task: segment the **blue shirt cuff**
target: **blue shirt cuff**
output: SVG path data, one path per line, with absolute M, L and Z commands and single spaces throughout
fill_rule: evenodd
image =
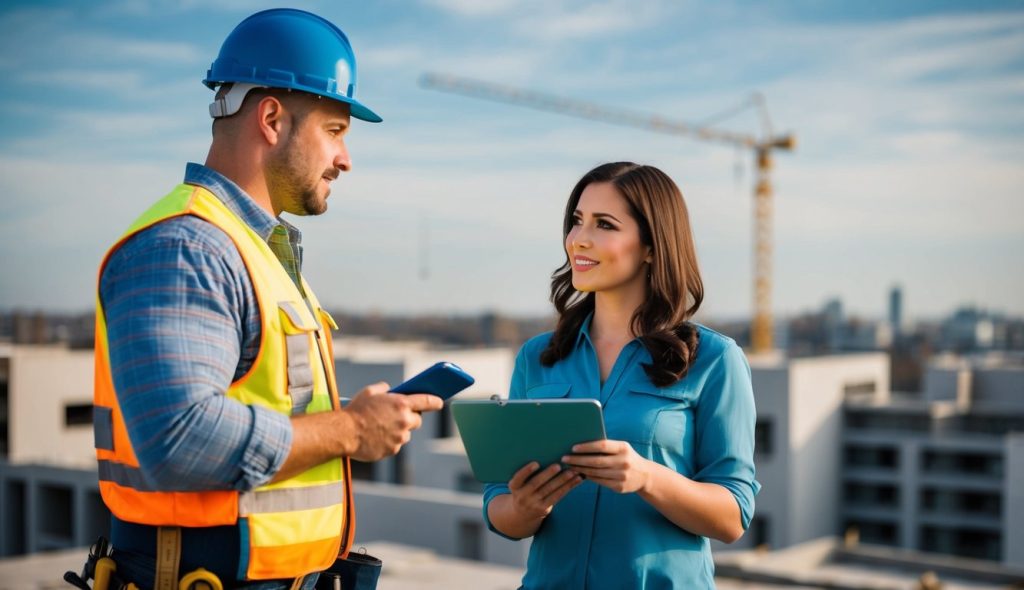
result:
M 506 484 L 487 484 L 484 489 L 483 506 L 483 518 L 489 530 L 502 537 L 514 541 L 522 540 L 520 538 L 512 537 L 505 534 L 494 527 L 489 517 L 488 508 L 491 501 L 497 496 L 505 494 L 510 494 L 510 490 Z
M 280 469 L 286 459 L 292 443 L 292 426 L 288 416 L 255 404 L 248 407 L 252 413 L 252 434 L 243 454 L 242 465 L 243 478 L 238 487 L 243 490 L 253 489 L 269 482 Z
M 704 483 L 712 483 L 721 486 L 730 492 L 733 496 L 738 505 L 740 511 L 741 523 L 743 530 L 747 530 L 754 514 L 755 508 L 755 497 L 759 492 L 761 487 L 759 482 L 755 480 L 747 481 L 738 479 L 726 478 L 701 478 L 694 480 Z

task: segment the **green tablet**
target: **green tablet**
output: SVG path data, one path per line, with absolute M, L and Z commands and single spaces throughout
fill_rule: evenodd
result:
M 536 460 L 542 468 L 561 461 L 561 457 L 571 453 L 572 445 L 606 438 L 601 407 L 598 401 L 590 399 L 552 399 L 506 400 L 457 400 L 452 402 L 451 410 L 464 445 L 475 477 L 483 483 L 506 483 L 521 467 Z

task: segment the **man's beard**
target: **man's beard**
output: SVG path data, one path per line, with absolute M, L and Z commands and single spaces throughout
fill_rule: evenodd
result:
M 280 147 L 277 155 L 273 156 L 268 165 L 268 182 L 271 193 L 283 196 L 281 202 L 285 204 L 283 211 L 297 215 L 319 215 L 327 210 L 326 198 L 319 198 L 318 191 L 321 179 L 327 172 L 311 182 L 308 173 L 308 166 L 304 166 L 306 159 L 303 153 L 293 147 L 293 140 L 290 135 Z

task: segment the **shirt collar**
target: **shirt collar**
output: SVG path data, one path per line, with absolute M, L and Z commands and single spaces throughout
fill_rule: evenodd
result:
M 235 183 L 220 173 L 201 164 L 189 162 L 186 167 L 184 182 L 188 184 L 197 185 L 207 189 L 263 239 L 267 241 L 277 226 L 283 226 L 287 231 L 291 242 L 297 244 L 301 239 L 301 233 L 290 224 L 273 216 L 255 203 L 251 197 Z
M 592 310 L 586 317 L 581 325 L 577 335 L 575 346 L 579 347 L 584 340 L 593 348 L 593 343 L 590 334 L 590 329 L 594 313 Z M 631 340 L 625 345 L 628 347 L 636 342 L 640 342 L 640 338 L 636 337 Z
M 586 317 L 581 325 L 577 335 L 576 345 L 578 348 L 585 339 L 593 348 L 593 346 L 589 333 L 593 315 L 593 310 Z

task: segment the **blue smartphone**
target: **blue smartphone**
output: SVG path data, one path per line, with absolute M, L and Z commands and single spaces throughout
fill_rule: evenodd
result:
M 395 387 L 390 390 L 397 393 L 426 393 L 434 395 L 446 400 L 475 383 L 475 379 L 452 362 L 439 362 Z

